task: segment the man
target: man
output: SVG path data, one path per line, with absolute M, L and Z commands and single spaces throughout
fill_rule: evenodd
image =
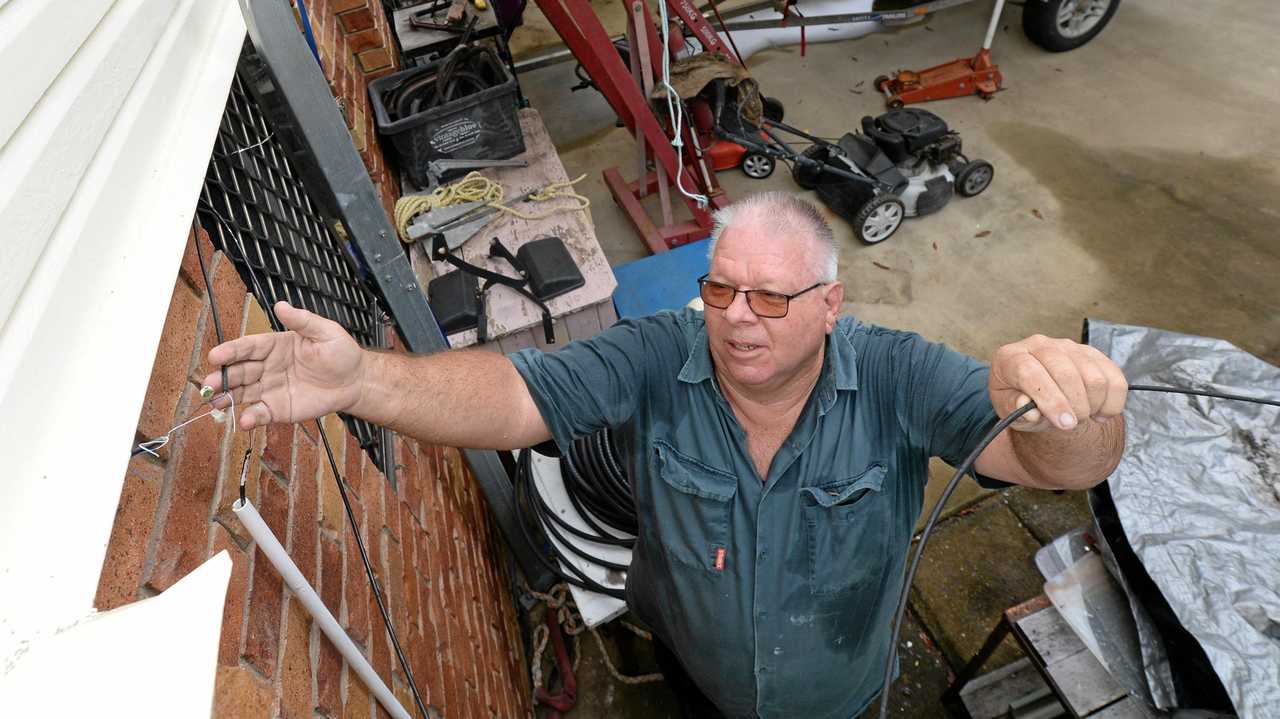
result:
M 640 526 L 627 584 L 628 606 L 654 629 L 660 661 L 675 687 L 695 696 L 685 706 L 689 716 L 845 718 L 861 713 L 876 695 L 888 648 L 888 627 L 913 526 L 921 509 L 929 456 L 957 464 L 996 420 L 1033 398 L 1038 406 L 992 443 L 976 462 L 980 480 L 1073 490 L 1094 485 L 1115 469 L 1123 447 L 1123 407 L 1128 386 L 1118 368 L 1096 350 L 1072 342 L 1037 336 L 999 348 L 990 367 L 918 336 L 838 318 L 843 297 L 832 230 L 812 205 L 780 192 L 749 197 L 718 213 L 709 273 L 699 284 L 705 308 L 622 321 L 595 337 L 549 354 L 527 349 L 507 357 L 483 351 L 454 351 L 427 357 L 363 351 L 336 324 L 281 303 L 275 311 L 291 332 L 241 338 L 210 351 L 210 363 L 227 366 L 243 429 L 274 422 L 295 422 L 341 410 L 425 440 L 464 447 L 512 449 L 554 439 L 560 447 L 606 426 L 617 428 L 627 452 Z M 216 372 L 205 383 L 221 390 Z

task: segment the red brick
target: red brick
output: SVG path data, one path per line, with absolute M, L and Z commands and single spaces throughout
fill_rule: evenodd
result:
M 215 249 L 207 232 L 197 224 L 197 233 L 188 232 L 188 238 L 180 268 L 180 276 L 200 297 L 204 296 L 204 284 L 196 248 L 197 237 L 207 268 L 215 253 Z
M 369 593 L 369 614 L 371 618 L 370 648 L 369 657 L 372 666 L 385 683 L 390 683 L 392 662 L 391 651 L 387 633 L 373 593 Z
M 322 601 L 336 619 L 340 617 L 341 602 L 343 594 L 342 590 L 343 574 L 341 545 L 338 537 L 322 532 L 319 537 L 321 570 L 318 591 Z
M 312 666 L 310 653 L 311 629 L 306 612 L 296 598 L 289 598 L 286 632 L 282 655 L 281 680 L 281 719 L 312 719 Z
M 344 706 L 343 719 L 370 719 L 373 713 L 372 706 L 373 702 L 369 690 L 354 672 L 349 672 L 347 683 L 347 700 Z
M 402 637 L 406 634 L 408 621 L 403 580 L 403 553 L 400 545 L 388 539 L 383 546 L 386 564 L 386 579 L 382 582 L 389 599 L 388 608 L 397 634 Z
M 294 439 L 296 432 L 296 425 L 278 424 L 267 425 L 266 432 L 266 441 L 262 455 L 263 460 L 275 471 L 285 477 L 291 476 Z
M 140 586 L 149 538 L 156 521 L 156 514 L 163 477 L 163 467 L 144 454 L 131 458 L 126 471 L 94 602 L 94 606 L 102 612 L 135 601 Z
M 317 542 L 319 526 L 317 519 L 318 513 L 317 474 L 318 449 L 301 431 L 297 440 L 294 471 L 290 478 L 293 497 L 290 516 L 289 554 L 309 583 L 316 585 L 318 559 Z
M 255 675 L 248 668 L 239 666 L 232 667 L 220 666 L 217 671 L 212 719 L 270 719 L 275 716 L 277 703 L 273 686 Z
M 280 631 L 283 597 L 283 581 L 263 552 L 255 548 L 253 562 L 248 616 L 246 624 L 244 658 L 268 678 L 274 677 L 279 653 Z M 263 474 L 260 483 L 261 497 L 257 509 L 277 539 L 284 537 L 288 519 L 288 493 L 271 475 Z
M 188 370 L 191 365 L 198 321 L 202 308 L 202 301 L 180 280 L 175 283 L 164 325 L 154 359 L 148 387 L 137 425 L 138 432 L 147 438 L 160 437 L 176 424 L 177 407 L 187 383 Z
M 217 315 L 221 323 L 224 341 L 229 341 L 241 335 L 244 324 L 244 313 L 246 301 L 246 289 L 233 263 L 220 251 L 216 256 L 212 270 L 213 296 L 217 304 Z M 193 380 L 199 383 L 210 373 L 217 371 L 218 367 L 211 365 L 207 362 L 207 355 L 218 343 L 212 313 L 208 312 L 205 317 L 205 325 L 200 354 L 196 363 Z
M 400 484 L 408 512 L 420 522 L 423 516 L 422 511 L 423 484 L 419 468 L 419 461 L 412 450 L 412 446 L 408 443 L 401 443 L 406 446 L 400 457 L 405 467 L 399 476 L 402 478 Z
M 247 607 L 250 569 L 249 557 L 221 524 L 212 524 L 212 555 L 226 550 L 234 563 L 225 601 L 218 657 L 219 664 L 228 667 L 239 666 L 240 649 Z
M 362 71 L 368 73 L 392 67 L 391 55 L 385 47 L 380 47 L 361 52 L 356 57 Z
M 404 551 L 402 566 L 403 597 L 406 605 L 405 609 L 408 622 L 411 626 L 420 625 L 419 613 L 420 609 L 419 600 L 419 580 L 418 573 L 414 565 L 413 554 L 411 550 L 416 530 L 406 528 L 405 538 L 406 542 L 402 547 Z M 412 523 L 411 518 L 408 523 Z
M 334 0 L 332 6 L 329 11 L 336 14 L 360 8 L 364 8 L 368 7 L 369 0 Z
M 345 531 L 349 523 L 333 471 L 327 456 L 322 447 L 319 452 L 320 477 L 318 481 L 318 489 L 320 500 L 320 509 L 319 522 L 324 528 L 337 532 Z M 325 434 L 334 450 L 335 460 L 341 469 L 343 463 L 343 456 L 346 446 L 345 438 L 347 434 L 344 426 L 335 414 L 325 420 Z
M 174 466 L 169 484 L 168 506 L 165 512 L 161 537 L 147 581 L 149 587 L 162 592 L 205 560 L 208 537 L 208 526 L 220 461 L 220 444 L 223 426 L 209 418 L 202 418 L 185 427 L 179 435 L 174 453 Z
M 367 7 L 344 12 L 337 14 L 337 19 L 345 34 L 375 27 L 373 12 Z
M 347 433 L 345 443 L 343 477 L 349 492 L 359 498 L 363 499 L 363 483 L 362 472 L 364 463 L 365 453 L 359 446 L 358 441 L 353 434 Z
M 368 581 L 356 542 L 355 535 L 348 530 L 341 535 L 345 544 L 345 585 L 344 589 L 346 610 L 345 627 L 354 641 L 364 645 L 368 640 L 369 626 Z M 362 539 L 366 539 L 369 535 L 363 515 L 363 506 L 353 498 L 353 508 L 361 525 Z
M 244 334 L 248 335 L 253 334 L 258 334 L 269 333 L 274 331 L 270 323 L 270 319 L 255 297 L 247 300 L 248 308 Z
M 317 638 L 319 654 L 316 676 L 317 698 L 316 709 L 328 717 L 341 717 L 343 712 L 341 693 L 342 678 L 345 671 L 342 656 L 335 647 L 327 638 L 320 634 Z
M 348 48 L 351 53 L 356 54 L 372 49 L 385 46 L 385 42 L 382 34 L 378 28 L 369 28 L 364 30 L 351 33 L 346 36 Z

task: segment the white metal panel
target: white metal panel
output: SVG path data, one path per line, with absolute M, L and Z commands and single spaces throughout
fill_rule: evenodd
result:
M 112 0 L 80 0 L 56 2 L 48 0 L 14 0 L 0 5 L 0 55 L 0 67 L 21 70 L 7 72 L 5 76 L 5 103 L 0 106 L 0 146 L 4 145 L 23 119 L 92 31 L 112 4 Z
M 34 641 L 90 613 L 139 412 L 195 203 L 246 28 L 235 0 L 118 0 L 66 64 L 0 151 L 0 212 L 4 266 L 17 254 L 29 264 L 19 275 L 0 333 L 0 446 L 0 628 L 0 668 Z
M 0 329 L 4 326 L 63 212 L 74 201 L 82 175 L 95 155 L 162 34 L 169 29 L 176 3 L 172 0 L 123 0 L 117 2 L 60 71 L 0 152 L 0 227 L 12 239 L 0 244 Z M 62 29 L 52 22 L 46 26 L 25 28 L 38 36 L 54 36 Z M 0 368 L 0 392 L 7 379 Z M 0 28 L 0 36 L 13 34 L 8 28 Z
M 213 696 L 225 597 L 232 569 L 232 559 L 225 550 L 211 558 L 160 595 L 91 617 L 32 646 L 0 680 L 0 715 L 8 717 L 117 717 L 144 718 L 209 717 Z

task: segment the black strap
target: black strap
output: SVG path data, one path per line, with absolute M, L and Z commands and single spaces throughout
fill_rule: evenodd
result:
M 447 262 L 459 270 L 472 274 L 485 280 L 481 293 L 480 329 L 478 329 L 478 342 L 484 342 L 487 336 L 483 297 L 483 293 L 495 284 L 508 287 L 530 300 L 541 310 L 544 334 L 547 344 L 555 344 L 555 339 L 551 312 L 544 302 L 527 289 L 527 279 L 518 279 L 488 270 L 469 263 L 452 253 L 445 243 L 443 234 L 435 233 L 432 237 L 433 258 Z M 491 256 L 498 256 L 508 260 L 514 266 L 521 270 L 520 263 L 495 237 L 491 246 Z

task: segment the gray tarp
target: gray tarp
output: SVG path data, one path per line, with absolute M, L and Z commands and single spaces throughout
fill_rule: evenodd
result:
M 1127 405 L 1127 446 L 1122 462 L 1108 481 L 1127 539 L 1185 628 L 1200 642 L 1241 717 L 1274 717 L 1280 715 L 1280 408 L 1184 395 L 1134 392 Z M 1280 396 L 1280 370 L 1222 340 L 1090 320 L 1088 341 L 1120 364 L 1131 384 L 1166 385 L 1273 398 Z

